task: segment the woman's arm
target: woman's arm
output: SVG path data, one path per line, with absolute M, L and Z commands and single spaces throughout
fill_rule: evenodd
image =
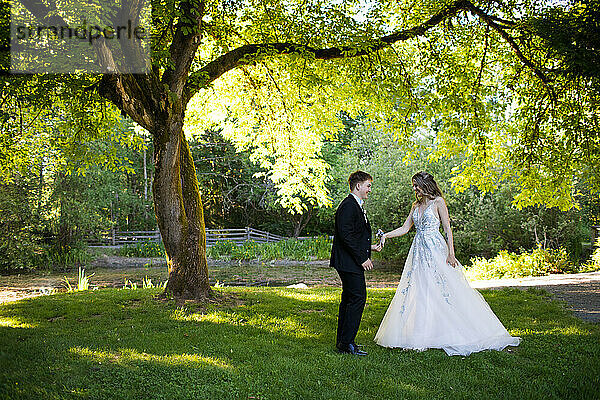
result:
M 445 201 L 442 197 L 438 197 L 436 200 L 438 212 L 444 231 L 447 237 L 448 251 L 447 263 L 454 267 L 459 264 L 455 257 L 453 242 L 453 237 L 452 230 L 450 226 L 450 222 L 449 213 Z
M 403 225 L 400 227 L 394 230 L 384 234 L 381 238 L 380 244 L 383 246 L 387 238 L 397 237 L 401 236 L 405 234 L 409 231 L 413 224 L 412 216 L 414 209 L 415 205 L 413 205 Z

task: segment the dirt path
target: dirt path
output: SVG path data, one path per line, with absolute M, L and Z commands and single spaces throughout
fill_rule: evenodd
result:
M 209 261 L 209 273 L 211 284 L 218 282 L 228 286 L 286 286 L 301 283 L 311 286 L 341 286 L 336 272 L 328 266 L 328 261 L 282 261 L 245 263 L 237 261 Z M 600 322 L 600 271 L 591 273 L 556 275 L 515 279 L 503 279 L 471 282 L 472 286 L 478 289 L 489 289 L 507 287 L 517 287 L 521 288 L 534 287 L 547 290 L 557 299 L 565 301 L 578 317 L 591 322 Z M 163 258 L 133 258 L 110 256 L 102 256 L 92 262 L 86 272 L 90 279 L 91 287 L 123 287 L 126 282 L 134 282 L 141 287 L 143 279 L 150 279 L 153 284 L 159 284 L 167 280 L 167 269 Z M 32 274 L 0 276 L 0 303 L 66 290 L 65 276 L 72 285 L 76 284 L 78 271 L 70 271 L 66 273 L 37 272 Z M 396 269 L 379 265 L 366 275 L 368 287 L 396 287 L 400 279 L 400 272 Z
M 587 321 L 598 323 L 600 320 L 600 271 L 594 272 L 575 274 L 553 275 L 539 277 L 535 277 L 512 279 L 505 279 L 482 281 L 475 281 L 471 282 L 472 286 L 479 289 L 490 288 L 514 287 L 521 288 L 534 287 L 546 290 L 552 294 L 554 298 L 565 302 L 574 313 L 574 315 Z

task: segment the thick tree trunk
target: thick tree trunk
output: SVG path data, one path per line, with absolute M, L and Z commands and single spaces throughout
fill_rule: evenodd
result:
M 176 116 L 169 116 L 164 122 L 157 125 L 158 132 L 154 132 L 154 143 L 155 173 L 153 185 L 154 203 L 157 220 L 167 255 L 169 275 L 165 293 L 180 298 L 205 298 L 211 294 L 208 276 L 205 230 L 202 206 L 194 164 L 188 144 L 183 135 L 183 112 Z

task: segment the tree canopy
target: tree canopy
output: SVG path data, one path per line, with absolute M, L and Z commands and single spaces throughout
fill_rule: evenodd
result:
M 360 13 L 354 13 L 360 4 L 330 5 L 316 14 L 301 4 L 287 3 L 290 9 L 276 5 L 252 8 L 257 13 L 244 28 L 233 27 L 225 33 L 239 46 L 236 51 L 250 53 L 256 49 L 248 44 L 256 41 L 275 42 L 255 57 L 200 91 L 189 106 L 189 115 L 201 116 L 193 121 L 203 127 L 220 124 L 241 148 L 254 147 L 256 158 L 276 172 L 282 165 L 294 170 L 287 157 L 273 157 L 293 148 L 288 143 L 296 143 L 295 151 L 306 166 L 319 152 L 320 138 L 335 136 L 342 125 L 337 115 L 341 109 L 354 116 L 363 113 L 380 129 L 391 132 L 402 142 L 426 136 L 436 137 L 430 155 L 436 159 L 464 156 L 462 164 L 455 169 L 453 184 L 458 191 L 473 185 L 490 192 L 502 181 L 516 181 L 515 203 L 519 207 L 538 204 L 566 209 L 577 205 L 575 187 L 580 181 L 587 182 L 596 194 L 600 188 L 597 174 L 600 150 L 598 139 L 598 45 L 593 32 L 598 26 L 598 5 L 590 2 L 572 2 L 550 7 L 543 2 L 485 2 L 480 8 L 472 3 L 458 1 L 444 7 L 444 3 L 428 2 L 405 4 L 367 3 Z M 323 35 L 306 37 L 300 26 L 329 26 Z M 336 49 L 356 56 L 324 61 L 336 54 L 333 45 L 341 43 L 352 47 Z M 291 17 L 297 14 L 305 16 L 306 25 L 300 25 Z M 302 49 L 279 43 L 306 43 Z M 287 54 L 274 58 L 272 53 Z M 433 24 L 444 16 L 443 23 Z

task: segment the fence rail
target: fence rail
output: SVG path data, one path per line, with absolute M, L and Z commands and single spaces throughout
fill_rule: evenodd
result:
M 253 241 L 259 243 L 267 243 L 280 241 L 289 238 L 253 228 L 247 227 L 245 228 L 223 229 L 206 229 L 206 240 L 207 246 L 211 246 L 220 241 L 230 241 L 237 245 L 241 245 L 247 241 Z M 161 236 L 159 231 L 119 231 L 114 230 L 94 235 L 90 235 L 84 239 L 89 246 L 119 246 L 127 244 L 134 244 L 144 242 L 161 242 Z

